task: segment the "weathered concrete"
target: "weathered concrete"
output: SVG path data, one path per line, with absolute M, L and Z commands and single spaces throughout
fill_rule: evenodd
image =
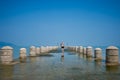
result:
M 86 49 L 86 56 L 88 57 L 92 57 L 92 47 L 90 46 L 89 45 Z
M 76 53 L 78 49 L 78 46 L 76 46 L 75 49 Z
M 79 48 L 79 52 L 82 53 L 83 53 L 83 46 L 80 46 Z
M 40 53 L 46 53 L 46 47 L 42 46 L 40 47 L 41 51 Z
M 31 46 L 30 49 L 30 56 L 32 57 L 36 56 L 36 50 L 35 46 Z
M 58 48 L 58 46 L 41 46 L 40 49 L 40 53 L 47 53 L 53 50 L 59 49 Z
M 111 65 L 119 65 L 119 49 L 117 47 L 113 46 L 109 46 L 106 50 L 106 65 L 110 66 Z
M 95 60 L 102 60 L 102 49 L 100 48 L 95 48 L 94 54 L 95 56 Z
M 2 64 L 8 65 L 12 63 L 13 59 L 13 48 L 9 46 L 5 46 L 1 48 L 0 51 L 0 60 Z
M 84 47 L 83 50 L 83 54 L 86 55 L 86 47 Z
M 36 49 L 36 54 L 39 55 L 40 53 L 40 48 L 38 46 Z
M 27 54 L 26 48 L 21 48 L 20 51 L 20 59 L 25 59 L 27 56 L 26 52 Z

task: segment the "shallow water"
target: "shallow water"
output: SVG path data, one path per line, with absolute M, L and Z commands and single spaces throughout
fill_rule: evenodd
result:
M 13 66 L 6 66 L 0 65 L 0 80 L 114 80 L 119 80 L 120 78 L 120 66 L 111 67 L 107 67 L 105 66 L 105 62 L 104 60 L 97 62 L 96 62 L 91 58 L 86 58 L 86 56 L 78 53 L 70 52 L 66 52 L 65 50 L 64 55 L 64 57 L 61 57 L 61 55 L 62 53 L 55 52 L 57 53 L 49 53 L 54 56 L 44 56 L 32 57 L 28 57 L 26 62 L 17 64 Z

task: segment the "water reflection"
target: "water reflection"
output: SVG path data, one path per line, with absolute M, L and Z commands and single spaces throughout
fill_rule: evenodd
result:
M 28 57 L 27 59 L 27 63 L 23 63 L 16 64 L 13 66 L 1 66 L 0 64 L 0 80 L 34 80 L 108 80 L 113 79 L 112 77 L 116 78 L 113 80 L 119 80 L 120 78 L 119 73 L 120 75 L 120 67 L 118 66 L 105 66 L 102 64 L 106 62 L 100 61 L 93 61 L 95 60 L 91 57 L 85 57 L 87 56 L 82 54 L 74 55 L 69 55 L 69 52 L 66 53 L 66 50 L 64 53 L 64 49 L 61 49 L 61 52 L 63 53 L 53 53 L 51 54 L 55 56 L 53 57 L 45 57 L 41 56 L 37 57 Z M 65 55 L 65 57 L 60 57 L 63 55 Z M 80 59 L 77 58 L 79 57 Z M 111 76 L 112 75 L 114 76 Z
M 106 66 L 106 70 L 107 74 L 106 72 L 107 80 L 114 80 L 112 79 L 116 80 L 119 80 L 120 79 L 119 75 L 120 77 L 120 73 L 119 66 Z
M 64 60 L 64 57 L 61 57 L 61 61 L 63 64 Z
M 62 52 L 61 58 L 62 57 L 64 57 L 64 48 L 61 48 Z
M 86 59 L 89 63 L 90 62 L 94 59 L 91 57 L 86 57 Z
M 119 66 L 106 66 L 106 71 L 110 73 L 117 72 L 119 71 Z
M 80 58 L 83 58 L 83 54 L 81 53 L 79 53 Z
M 104 71 L 102 68 L 102 62 L 100 61 L 95 61 L 94 63 L 94 67 L 96 72 L 103 71 Z
M 30 62 L 33 62 L 31 63 L 36 62 L 36 59 L 38 58 L 34 57 L 29 57 Z
M 98 66 L 102 65 L 102 60 L 100 61 L 96 61 L 94 62 L 96 66 Z
M 0 80 L 12 80 L 13 76 L 13 74 L 14 66 L 12 65 L 6 65 L 8 66 L 4 65 L 0 65 Z
M 87 56 L 83 54 L 83 59 L 86 60 L 87 60 Z
M 20 58 L 20 62 L 22 63 L 26 63 L 27 58 Z

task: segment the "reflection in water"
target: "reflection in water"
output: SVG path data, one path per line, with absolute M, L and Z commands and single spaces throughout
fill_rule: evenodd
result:
M 63 64 L 64 60 L 64 57 L 61 57 L 61 61 Z
M 62 53 L 61 57 L 64 57 L 64 48 L 60 48 L 62 49 Z
M 83 58 L 85 61 L 87 57 L 85 57 L 87 56 L 83 54 Z
M 12 80 L 13 75 L 13 71 L 14 67 L 13 65 L 6 65 L 8 66 L 4 65 L 0 65 L 0 80 Z
M 102 70 L 102 61 L 95 61 L 94 64 L 95 71 L 98 72 L 100 70 Z
M 118 72 L 119 68 L 119 66 L 106 66 L 106 71 L 111 73 L 114 72 Z
M 83 54 L 81 53 L 79 54 L 80 58 L 83 58 Z
M 25 63 L 27 59 L 28 58 L 20 58 L 20 61 L 21 63 Z
M 86 59 L 86 55 L 81 55 L 83 56 L 82 58 L 78 55 L 77 57 L 76 55 L 69 55 L 69 52 L 64 51 L 64 49 L 62 49 L 62 55 L 65 55 L 65 57 L 61 57 L 61 53 L 55 54 L 57 53 L 50 53 L 55 56 L 53 57 L 45 57 L 41 56 L 37 57 L 28 57 L 27 59 L 27 63 L 22 63 L 16 64 L 13 66 L 1 66 L 0 64 L 0 80 L 111 80 L 109 79 L 119 80 L 120 78 L 119 73 L 120 75 L 120 66 L 114 66 L 114 67 L 102 65 L 106 63 L 102 61 L 94 61 L 92 57 L 87 57 Z M 78 57 L 79 56 L 81 59 L 78 59 Z
M 29 57 L 31 63 L 32 62 L 36 62 L 36 57 Z
M 92 57 L 86 57 L 86 59 L 89 63 L 90 62 L 92 61 Z
M 101 60 L 97 61 L 94 62 L 96 66 L 98 66 L 102 65 L 102 60 L 100 61 Z
M 107 75 L 107 80 L 120 80 L 120 77 L 117 76 L 120 76 L 120 71 L 119 66 L 106 66 L 106 70 L 107 74 L 106 77 Z

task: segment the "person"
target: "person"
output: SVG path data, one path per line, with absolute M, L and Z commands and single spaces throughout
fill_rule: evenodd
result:
M 61 43 L 61 48 L 64 49 L 64 42 Z
M 64 43 L 63 41 L 60 45 L 61 47 L 62 53 L 61 57 L 64 57 Z

